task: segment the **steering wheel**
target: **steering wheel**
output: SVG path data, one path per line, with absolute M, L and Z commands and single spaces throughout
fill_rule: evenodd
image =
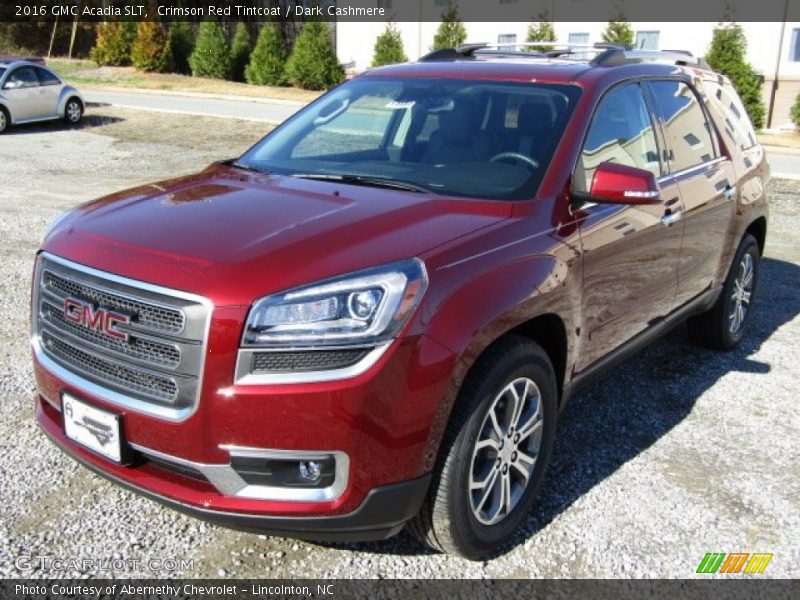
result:
M 507 151 L 499 153 L 489 159 L 489 162 L 496 162 L 508 159 L 512 159 L 526 164 L 534 169 L 538 169 L 540 165 L 535 159 L 518 152 Z

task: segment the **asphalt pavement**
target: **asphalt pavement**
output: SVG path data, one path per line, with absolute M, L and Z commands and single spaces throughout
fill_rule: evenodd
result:
M 196 94 L 186 94 L 116 91 L 103 91 L 89 90 L 84 92 L 85 100 L 89 103 L 106 104 L 115 106 L 160 112 L 242 119 L 277 124 L 282 122 L 302 107 L 302 103 L 283 100 L 273 100 L 267 101 L 256 99 L 215 97 Z

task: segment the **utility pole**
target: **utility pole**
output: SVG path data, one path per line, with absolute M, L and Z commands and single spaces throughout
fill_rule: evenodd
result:
M 778 44 L 778 49 L 773 80 L 771 89 L 767 120 L 767 128 L 771 128 L 773 124 L 774 108 L 777 92 L 779 85 L 779 76 L 786 22 L 788 15 L 789 0 L 785 0 L 784 12 L 781 27 Z

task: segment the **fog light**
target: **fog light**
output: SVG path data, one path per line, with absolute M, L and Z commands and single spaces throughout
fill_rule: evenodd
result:
M 314 483 L 320 480 L 321 472 L 321 464 L 315 461 L 303 461 L 299 463 L 299 472 L 301 479 Z

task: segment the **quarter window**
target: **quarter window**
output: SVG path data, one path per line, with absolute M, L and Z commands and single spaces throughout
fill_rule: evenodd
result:
M 596 110 L 581 153 L 574 183 L 575 190 L 586 191 L 590 189 L 595 170 L 602 162 L 612 162 L 648 170 L 658 177 L 662 174 L 658 154 L 658 147 L 649 112 L 643 97 L 640 83 L 622 85 L 606 94 Z
M 38 76 L 41 85 L 57 85 L 61 83 L 61 81 L 54 74 L 49 71 L 40 68 L 36 68 L 36 73 Z
M 711 132 L 711 128 L 697 96 L 688 84 L 678 81 L 655 81 L 650 83 L 655 102 L 655 110 L 662 124 L 669 150 L 669 160 L 671 173 L 696 166 L 714 159 L 717 155 Z

